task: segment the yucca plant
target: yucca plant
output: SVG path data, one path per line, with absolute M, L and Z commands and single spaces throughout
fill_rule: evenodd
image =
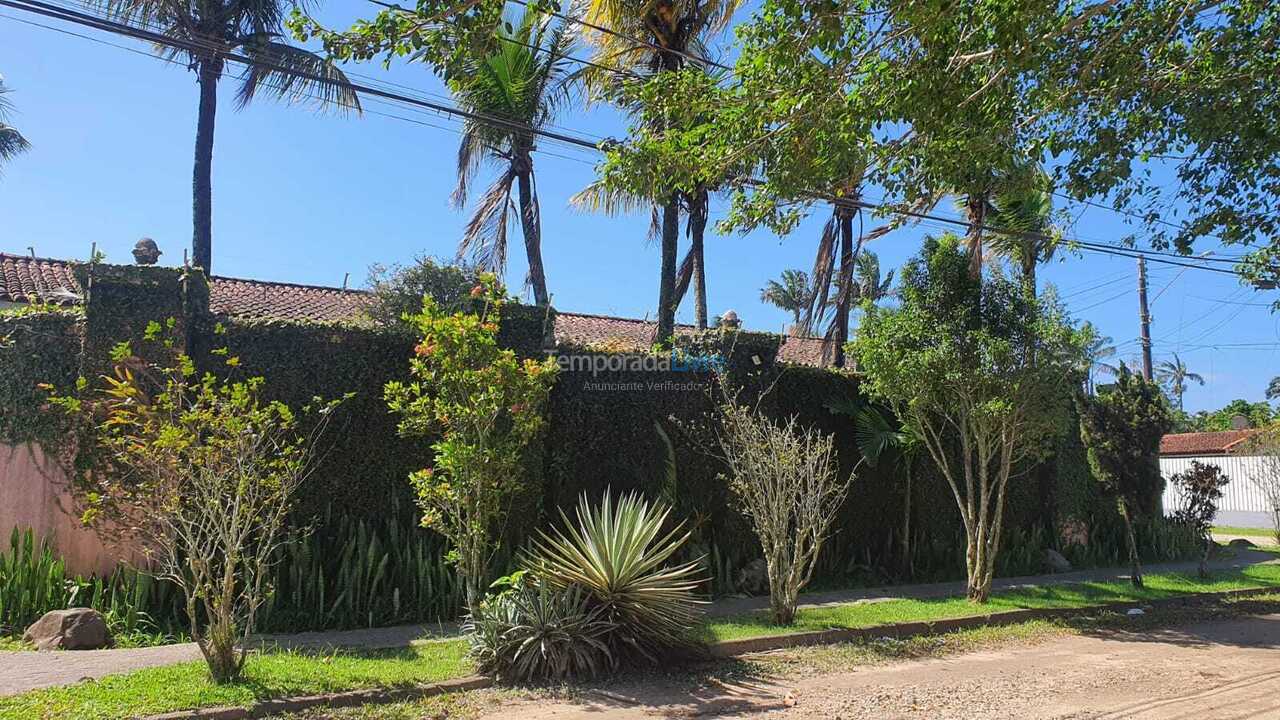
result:
M 562 512 L 565 528 L 552 533 L 540 532 L 532 541 L 533 551 L 526 560 L 527 569 L 554 588 L 580 587 L 615 627 L 609 638 L 616 659 L 638 656 L 653 663 L 669 651 L 691 649 L 697 644 L 690 638 L 699 616 L 696 590 L 703 581 L 701 558 L 688 563 L 667 565 L 690 536 L 681 523 L 669 531 L 664 531 L 671 508 L 663 502 L 650 503 L 638 494 L 625 494 L 615 502 L 607 489 L 599 506 L 593 507 L 584 494 L 579 501 L 576 525 Z
M 614 664 L 608 638 L 615 628 L 605 617 L 604 607 L 590 604 L 588 595 L 576 586 L 557 588 L 523 573 L 516 573 L 512 588 L 479 604 L 472 612 L 464 627 L 470 646 L 470 654 L 480 672 L 496 675 L 507 681 L 563 680 L 571 678 L 594 677 L 612 668 Z

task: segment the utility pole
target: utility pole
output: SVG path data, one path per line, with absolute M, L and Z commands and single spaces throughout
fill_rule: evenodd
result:
M 1147 280 L 1145 258 L 1139 255 L 1138 260 L 1138 291 L 1141 329 L 1140 338 L 1142 350 L 1143 376 L 1147 381 L 1151 381 L 1153 377 L 1153 369 L 1151 348 L 1150 325 L 1151 318 L 1148 307 L 1147 294 Z

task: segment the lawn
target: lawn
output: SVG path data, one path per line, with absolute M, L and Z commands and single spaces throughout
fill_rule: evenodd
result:
M 1253 528 L 1230 526 L 1213 526 L 1212 533 L 1216 535 L 1251 537 L 1273 538 L 1276 534 L 1273 529 L 1265 528 Z
M 246 667 L 245 681 L 218 687 L 210 681 L 203 661 L 141 670 L 66 687 L 40 690 L 0 699 L 0 718 L 63 718 L 86 719 L 131 717 L 199 707 L 247 706 L 256 701 L 281 697 L 377 687 L 400 687 L 466 676 L 474 672 L 465 657 L 466 643 L 460 640 L 418 644 L 409 648 L 361 653 L 307 654 L 292 652 L 274 652 L 251 655 Z
M 770 623 L 766 612 L 710 620 L 706 627 L 705 636 L 708 641 L 734 640 L 776 634 L 815 631 L 837 628 L 864 628 L 896 623 L 940 620 L 949 618 L 966 617 L 1022 608 L 1084 608 L 1113 602 L 1154 600 L 1190 594 L 1214 592 L 1256 587 L 1280 587 L 1280 565 L 1257 565 L 1236 571 L 1218 571 L 1208 580 L 1201 580 L 1193 574 L 1150 575 L 1145 578 L 1146 587 L 1138 591 L 1128 581 L 1084 583 L 1067 585 L 1032 587 L 995 593 L 986 605 L 974 605 L 962 597 L 853 603 L 803 610 L 798 613 L 795 625 L 783 628 Z

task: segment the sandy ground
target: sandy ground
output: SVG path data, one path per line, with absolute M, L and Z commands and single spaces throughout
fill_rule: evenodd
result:
M 712 682 L 690 691 L 687 681 L 652 681 L 644 686 L 614 685 L 606 691 L 590 691 L 572 700 L 514 700 L 492 710 L 485 717 L 530 720 L 617 720 L 706 717 L 811 718 L 898 720 L 1049 720 L 1138 720 L 1280 718 L 1280 614 L 1141 632 L 1110 631 L 1056 638 L 1039 644 L 952 656 L 942 659 L 902 662 L 819 675 L 756 677 L 725 684 Z

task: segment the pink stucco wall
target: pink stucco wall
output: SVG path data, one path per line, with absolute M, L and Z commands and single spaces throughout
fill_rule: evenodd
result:
M 66 491 L 66 476 L 56 462 L 45 455 L 37 445 L 11 446 L 0 442 L 0 541 L 7 553 L 9 538 L 13 528 L 33 528 L 39 536 L 52 536 L 70 571 L 79 574 L 108 573 L 118 564 L 119 553 L 104 545 L 94 532 L 84 527 L 74 513 L 72 503 Z

